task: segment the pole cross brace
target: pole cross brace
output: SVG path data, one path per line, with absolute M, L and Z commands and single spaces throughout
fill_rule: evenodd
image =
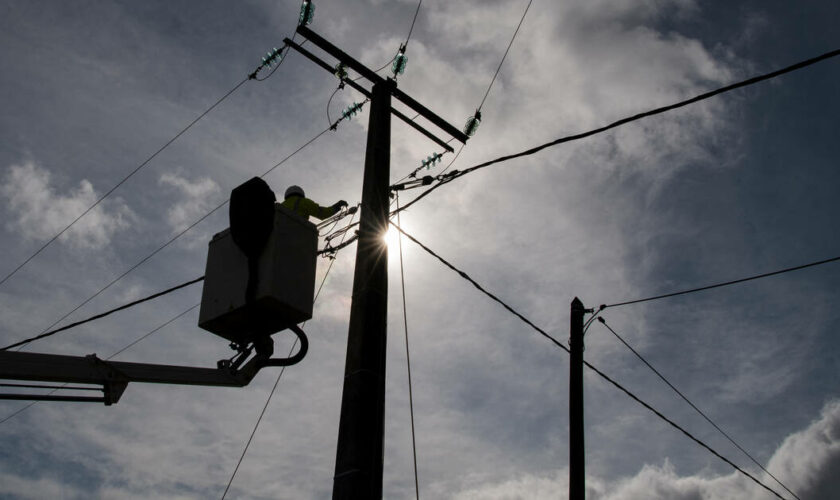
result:
M 379 83 L 383 83 L 387 80 L 382 77 L 310 29 L 305 26 L 298 26 L 297 32 L 311 42 L 335 58 L 341 63 L 350 68 L 375 85 Z M 466 143 L 469 137 L 463 132 L 394 86 L 390 92 L 398 100 L 461 143 Z M 308 58 L 332 74 L 336 69 L 288 38 L 283 41 L 289 46 Z M 415 123 L 403 114 L 392 108 L 391 112 L 396 116 L 416 129 L 443 147 L 449 152 L 453 152 L 452 147 Z M 348 78 L 341 80 L 369 98 L 371 93 Z

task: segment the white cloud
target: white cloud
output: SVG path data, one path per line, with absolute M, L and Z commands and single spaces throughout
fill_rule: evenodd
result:
M 215 198 L 210 197 L 221 190 L 219 185 L 211 179 L 206 177 L 190 180 L 175 174 L 167 174 L 160 175 L 159 184 L 175 188 L 179 193 L 179 199 L 167 212 L 167 221 L 174 232 L 180 232 L 215 207 Z
M 0 474 L 0 482 L 3 486 L 3 497 L 24 500 L 30 499 L 35 500 L 46 498 L 83 498 L 84 496 L 82 492 L 61 482 L 47 478 L 41 478 L 33 479 L 11 474 Z
M 51 182 L 51 172 L 30 162 L 20 165 L 13 165 L 9 168 L 0 188 L 0 193 L 12 215 L 7 224 L 8 230 L 20 232 L 24 238 L 45 241 L 54 236 L 97 201 L 101 195 L 95 191 L 91 182 L 85 179 L 80 182 L 78 188 L 65 194 L 57 193 Z M 115 233 L 128 227 L 135 217 L 132 211 L 117 197 L 103 202 L 88 213 L 61 236 L 58 240 L 79 249 L 98 249 L 107 245 Z
M 803 500 L 821 500 L 832 498 L 840 488 L 840 401 L 832 401 L 824 407 L 819 418 L 805 429 L 788 436 L 770 459 L 767 468 Z M 746 500 L 771 498 L 768 492 L 736 471 L 723 476 L 700 473 L 689 476 L 679 476 L 667 457 L 661 466 L 645 464 L 635 476 L 610 482 L 596 477 L 587 477 L 587 497 L 593 500 Z M 481 499 L 513 500 L 518 499 L 550 499 L 565 498 L 568 490 L 568 469 L 562 469 L 553 476 L 526 474 L 493 484 L 470 485 L 454 497 L 462 500 Z M 790 495 L 770 478 L 751 469 L 746 470 L 786 498 Z

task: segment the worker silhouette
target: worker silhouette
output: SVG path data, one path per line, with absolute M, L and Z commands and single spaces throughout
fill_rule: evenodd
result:
M 292 185 L 285 190 L 284 200 L 281 204 L 283 207 L 308 220 L 309 216 L 322 220 L 331 217 L 340 211 L 343 207 L 347 207 L 348 203 L 342 199 L 332 205 L 323 207 L 312 200 L 305 197 L 304 191 L 300 186 Z

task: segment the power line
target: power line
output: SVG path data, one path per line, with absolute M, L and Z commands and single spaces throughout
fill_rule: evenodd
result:
M 221 500 L 224 500 L 228 492 L 234 478 L 238 471 L 240 466 L 251 443 L 266 411 L 273 395 L 287 366 L 283 366 L 280 371 L 277 377 L 265 403 L 260 413 L 256 423 L 247 441 L 244 449 L 240 457 L 221 497 Z M 292 353 L 298 342 L 297 336 L 296 337 L 287 356 L 288 357 L 292 355 Z
M 640 303 L 678 296 L 736 284 L 764 278 L 782 274 L 803 269 L 840 261 L 840 256 L 827 259 L 766 273 L 734 280 L 691 289 L 664 294 L 645 298 L 625 301 L 607 305 L 602 305 L 600 309 L 610 308 Z
M 476 116 L 480 116 L 480 111 L 485 101 L 488 96 L 515 39 L 531 5 L 532 0 L 529 0 L 525 10 L 509 43 L 485 93 L 476 111 Z M 447 165 L 438 175 L 442 175 L 451 167 L 460 155 L 465 145 L 463 143 L 453 158 Z M 396 182 L 398 183 L 409 177 L 414 177 L 423 168 L 422 166 L 417 168 L 409 174 Z M 440 154 L 446 154 L 444 152 Z
M 329 98 L 326 107 L 326 115 L 328 120 L 328 124 L 332 124 L 332 120 L 330 116 L 330 105 L 334 97 L 339 90 L 343 88 L 343 81 L 332 93 Z
M 236 85 L 185 127 L 133 170 L 86 209 L 71 222 L 34 252 L 1 280 L 0 285 L 4 283 L 69 229 L 85 216 L 118 188 L 145 166 L 160 153 L 187 131 L 200 120 L 248 81 L 247 77 Z
M 158 253 L 167 247 L 187 232 L 226 204 L 227 200 L 203 216 L 142 259 L 87 298 L 75 307 L 48 326 L 41 334 L 48 332 L 62 321 L 80 309 L 130 273 L 152 258 Z
M 416 442 L 415 433 L 413 398 L 410 358 L 409 337 L 407 318 L 407 310 L 405 290 L 404 261 L 402 247 L 402 235 L 400 232 L 398 240 L 400 260 L 401 286 L 404 317 L 405 346 L 406 348 L 406 361 L 408 381 L 411 429 L 415 489 L 416 493 L 416 499 L 419 500 L 419 484 L 417 464 Z M 397 214 L 397 224 L 401 225 L 399 212 Z M 396 200 L 397 208 L 399 208 L 399 196 L 397 193 Z
M 223 500 L 226 496 L 244 458 L 265 413 L 272 397 L 275 392 L 277 387 L 286 367 L 284 365 L 280 371 L 270 392 L 263 408 L 247 441 L 242 453 L 239 458 L 234 470 L 228 482 L 221 498 Z M 313 305 L 317 300 L 333 266 L 336 261 L 332 260 L 331 261 L 313 300 Z M 295 348 L 299 339 L 296 337 L 287 356 L 291 356 L 292 352 Z M 350 221 L 351 225 L 356 213 L 353 213 Z
M 529 0 L 525 10 L 513 35 L 498 66 L 483 98 L 477 109 L 479 112 L 488 96 L 512 45 L 530 7 L 533 0 Z
M 415 24 L 420 8 L 422 4 L 422 0 L 420 0 L 415 11 L 411 25 L 410 29 L 404 43 L 400 47 L 406 48 L 411 37 Z M 393 63 L 394 57 L 387 62 L 383 65 L 377 69 L 372 72 L 378 73 Z M 365 77 L 359 76 L 350 80 L 355 82 L 364 78 Z
M 96 292 L 87 298 L 74 308 L 65 314 L 46 328 L 41 334 L 44 334 L 112 286 L 160 252 L 225 205 L 229 202 L 228 198 L 214 208 L 202 216 L 166 242 L 160 246 Z M 260 177 L 264 177 L 280 166 L 312 143 L 326 133 L 330 128 L 322 130 L 322 131 L 263 173 Z M 341 118 L 336 123 L 340 122 Z
M 708 445 L 668 418 L 630 391 L 585 360 L 585 365 L 597 374 L 663 420 L 675 428 L 720 459 L 725 462 L 760 486 L 780 499 L 786 500 L 773 490 L 759 481 L 753 476 L 716 451 Z M 398 230 L 439 261 L 476 287 L 480 291 L 501 305 L 555 345 L 570 354 L 569 349 L 552 336 L 529 320 L 503 301 L 485 289 L 467 274 L 456 267 L 396 225 L 394 225 Z
M 681 432 L 690 439 L 723 461 L 731 466 L 739 472 L 781 500 L 786 500 L 781 495 L 761 482 L 743 469 L 716 451 L 708 445 L 668 418 L 627 389 L 592 365 L 588 362 L 584 361 L 585 365 L 608 382 L 653 413 L 658 417 L 673 427 Z
M 608 330 L 667 385 L 709 423 L 737 448 L 742 452 L 756 465 L 798 500 L 801 498 L 792 491 L 768 470 L 709 417 L 691 401 L 631 346 L 612 328 L 608 325 L 603 317 L 599 317 L 598 320 Z
M 186 282 L 118 307 L 82 320 L 67 325 L 15 343 L 11 344 L 0 349 L 1 352 L 16 347 L 24 345 L 36 340 L 51 336 L 55 334 L 87 323 L 107 316 L 111 314 L 137 305 L 176 291 L 180 289 L 204 280 L 204 275 L 193 280 Z
M 403 45 L 407 47 L 409 41 L 411 37 L 422 3 L 422 0 L 419 0 L 418 4 L 413 17 L 409 32 Z
M 531 155 L 553 146 L 590 137 L 635 121 L 648 117 L 660 114 L 704 100 L 733 90 L 751 85 L 789 73 L 835 57 L 840 56 L 840 48 L 823 54 L 765 74 L 760 75 L 698 95 L 689 99 L 624 118 L 605 126 L 582 133 L 566 136 L 520 152 L 504 156 L 482 163 L 461 171 L 456 170 L 438 179 L 438 183 L 432 186 L 410 202 L 402 207 L 401 210 L 406 210 L 415 203 L 443 185 L 472 172 L 499 163 L 522 157 Z

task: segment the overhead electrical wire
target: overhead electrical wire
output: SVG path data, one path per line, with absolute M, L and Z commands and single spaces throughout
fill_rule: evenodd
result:
M 590 363 L 584 360 L 585 365 L 605 380 L 620 390 L 664 421 L 676 429 L 751 480 L 780 499 L 785 500 L 782 496 L 761 482 L 749 473 L 731 461 L 657 410 L 620 384 L 608 376 Z M 569 348 L 500 299 L 482 287 L 479 283 L 412 236 L 395 224 L 395 228 L 447 267 L 458 274 L 480 291 L 503 307 L 550 341 L 555 345 L 570 354 Z
M 840 261 L 840 256 L 836 256 L 831 258 L 761 274 L 705 286 L 696 288 L 663 294 L 650 297 L 631 300 L 610 304 L 601 305 L 601 309 L 613 308 L 628 305 L 641 303 L 663 299 L 718 288 L 769 277 L 835 262 Z
M 287 366 L 283 366 L 277 376 L 272 388 L 260 413 L 253 429 L 250 434 L 242 453 L 239 458 L 232 474 L 221 497 L 221 500 L 225 499 L 234 478 L 238 471 L 247 451 L 248 450 L 262 419 L 277 388 L 283 374 Z M 290 357 L 298 342 L 298 338 L 296 337 L 286 357 Z
M 398 233 L 398 241 L 400 261 L 401 287 L 403 308 L 405 340 L 406 362 L 407 370 L 411 431 L 415 487 L 416 499 L 419 500 L 419 482 L 417 464 L 417 459 L 415 429 L 413 398 L 410 357 L 409 340 L 409 334 L 407 318 L 407 310 L 405 288 L 405 283 L 404 262 L 402 246 L 402 233 Z M 397 218 L 397 226 L 401 225 L 400 216 L 399 211 L 396 216 Z M 398 209 L 399 207 L 399 195 L 397 194 L 395 200 Z
M 4 283 L 28 263 L 91 211 L 111 194 L 152 160 L 200 120 L 237 90 L 250 79 L 246 78 L 241 81 L 192 121 L 172 138 L 136 167 L 132 171 L 100 197 L 67 225 L 52 237 L 10 272 L 3 277 L 0 281 L 0 286 Z
M 166 242 L 144 257 L 124 272 L 83 301 L 78 305 L 55 321 L 41 332 L 38 336 L 43 335 L 47 333 L 62 321 L 84 306 L 136 269 L 167 247 L 229 202 L 228 198 L 214 208 L 202 216 Z M 263 173 L 260 177 L 264 177 L 280 166 L 308 146 L 327 132 L 331 128 L 326 128 Z M 336 124 L 343 120 L 339 119 Z M 30 343 L 34 338 L 29 340 Z
M 286 58 L 282 56 L 283 50 L 289 51 L 285 45 L 276 55 L 266 59 L 250 74 L 231 89 L 145 160 L 91 205 L 83 212 L 40 247 L 13 270 L 0 280 L 0 286 L 15 274 L 98 205 L 118 188 L 145 166 L 153 159 L 231 95 L 249 80 L 264 81 L 270 77 L 282 64 Z M 47 331 L 74 312 L 136 267 L 130 269 L 111 283 L 47 328 Z M 266 66 L 270 66 L 276 57 L 281 58 L 268 76 L 261 78 L 257 78 L 258 72 Z M 184 233 L 182 232 L 150 255 L 137 264 L 138 266 Z M 200 219 L 196 224 L 221 207 L 221 205 Z M 186 229 L 191 229 L 195 223 Z M 295 33 L 292 38 L 294 41 Z
M 131 302 L 85 319 L 69 324 L 57 329 L 49 331 L 33 337 L 19 341 L 1 348 L 0 351 L 4 351 L 15 347 L 22 346 L 36 340 L 51 336 L 55 334 L 87 323 L 107 316 L 114 313 L 140 304 L 168 294 L 193 284 L 200 282 L 204 280 L 204 276 L 186 282 L 137 300 Z
M 408 34 L 405 41 L 403 45 L 407 47 L 411 37 L 422 3 L 422 0 L 419 0 L 412 21 Z
M 224 500 L 245 456 L 263 418 L 273 395 L 285 370 L 286 366 L 283 366 L 279 373 L 249 437 L 223 493 L 220 500 Z M 336 260 L 331 260 L 326 272 L 317 291 L 313 300 L 313 305 L 317 300 Z M 298 338 L 296 337 L 287 356 L 290 357 L 298 342 Z M 355 217 L 355 211 L 351 216 L 350 225 Z
M 404 43 L 400 45 L 404 48 L 406 48 L 411 37 L 418 15 L 420 8 L 422 4 L 422 0 L 420 0 L 415 11 L 409 31 Z M 383 65 L 377 69 L 372 72 L 378 73 L 393 63 L 394 57 L 387 62 Z M 352 79 L 353 83 L 364 78 L 365 77 L 360 75 Z
M 526 156 L 535 154 L 547 148 L 593 136 L 629 123 L 676 109 L 728 92 L 774 78 L 790 72 L 796 71 L 840 55 L 840 48 L 783 68 L 716 89 L 670 105 L 664 106 L 630 116 L 601 127 L 585 132 L 563 137 L 514 154 L 506 155 L 474 166 L 461 171 L 455 170 L 446 175 L 439 178 L 438 183 L 433 185 L 400 209 L 405 210 L 424 197 L 444 185 L 468 174 L 495 164 Z
M 607 323 L 604 317 L 599 317 L 598 321 L 609 331 L 643 363 L 659 378 L 721 434 L 732 444 L 743 453 L 756 465 L 769 476 L 798 500 L 801 500 L 799 496 L 791 490 L 766 468 L 738 443 L 705 413 L 690 400 L 628 343 L 611 327 Z
M 343 81 L 332 93 L 329 98 L 326 107 L 326 111 L 327 121 L 330 125 L 331 124 L 333 123 L 331 118 L 330 115 L 330 106 L 333 99 L 336 94 L 339 90 L 343 88 Z
M 529 1 L 525 9 L 497 68 L 476 111 L 476 116 L 480 116 L 481 109 L 487 98 L 515 39 L 519 31 L 531 5 L 532 0 Z M 460 155 L 466 143 L 460 145 L 460 147 L 454 157 L 438 175 L 445 173 L 454 163 Z M 407 178 L 413 178 L 424 168 L 428 168 L 422 165 L 396 182 L 398 183 Z M 444 150 L 441 155 L 447 153 Z M 447 144 L 453 140 L 454 139 L 450 139 Z M 407 40 L 405 45 L 407 45 Z M 419 4 L 418 9 L 419 12 Z M 416 20 L 416 12 L 415 17 Z M 412 27 L 413 30 L 413 22 Z
M 657 108 L 630 116 L 601 127 L 577 134 L 566 136 L 517 153 L 503 156 L 473 166 L 463 170 L 454 170 L 446 175 L 439 174 L 436 178 L 437 182 L 399 209 L 401 211 L 407 210 L 415 204 L 442 186 L 473 172 L 503 162 L 535 154 L 549 147 L 590 137 L 644 118 L 660 114 L 734 90 L 768 80 L 791 72 L 796 71 L 840 55 L 840 48 L 799 62 L 786 67 L 731 84 L 670 105 Z M 324 248 L 321 253 L 334 252 L 340 248 Z M 351 244 L 356 240 L 352 238 L 345 242 L 344 247 Z M 613 304 L 613 308 L 625 304 Z M 653 297 L 645 300 L 653 300 L 660 297 Z M 453 160 L 447 168 L 452 165 Z
M 482 100 L 477 109 L 479 111 L 481 110 L 499 73 L 511 47 L 518 33 L 527 14 L 533 0 L 529 0 L 515 31 L 494 74 Z

